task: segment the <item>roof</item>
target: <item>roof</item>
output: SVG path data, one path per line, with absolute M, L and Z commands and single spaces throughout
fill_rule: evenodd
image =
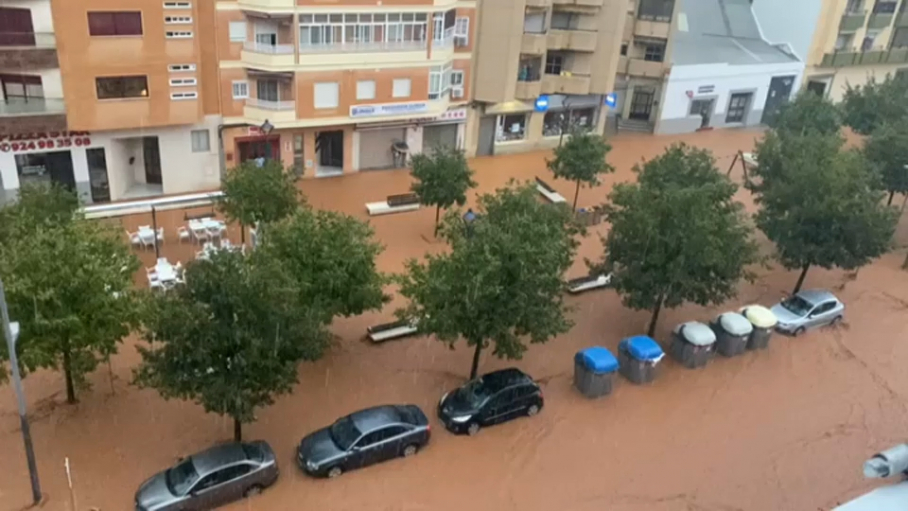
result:
M 402 418 L 396 406 L 390 405 L 380 405 L 355 412 L 349 416 L 353 421 L 357 429 L 364 433 L 388 424 L 402 422 Z
M 203 475 L 225 465 L 248 459 L 240 443 L 228 443 L 213 447 L 193 455 L 191 457 L 193 465 L 196 469 L 197 473 Z
M 732 65 L 750 65 L 792 63 L 799 62 L 797 58 L 763 39 L 751 7 L 749 0 L 679 0 L 680 4 L 672 54 L 672 63 L 678 65 L 691 65 L 721 63 Z
M 496 392 L 504 388 L 520 383 L 527 383 L 533 381 L 530 377 L 516 368 L 507 368 L 482 375 L 481 379 L 484 387 L 491 392 Z
M 835 296 L 828 291 L 822 290 L 801 290 L 796 295 L 798 296 L 814 305 L 830 300 L 837 300 Z

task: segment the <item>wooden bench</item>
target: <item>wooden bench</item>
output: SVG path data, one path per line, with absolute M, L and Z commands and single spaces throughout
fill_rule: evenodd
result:
M 557 192 L 550 186 L 539 178 L 537 176 L 535 179 L 536 183 L 536 187 L 537 191 L 541 194 L 548 200 L 553 203 L 565 203 L 566 199 Z
M 606 287 L 611 284 L 611 274 L 590 274 L 589 276 L 572 279 L 568 281 L 568 291 L 572 294 L 577 294 L 595 289 Z
M 411 323 L 404 320 L 394 322 L 381 324 L 373 326 L 367 328 L 367 336 L 373 342 L 378 343 L 394 339 L 397 339 L 413 335 L 417 332 L 417 328 Z
M 184 214 L 184 221 L 196 220 L 200 220 L 207 219 L 215 217 L 215 212 L 210 213 L 190 214 Z
M 419 197 L 414 193 L 407 194 L 400 194 L 388 196 L 385 201 L 379 202 L 369 203 L 365 204 L 370 216 L 372 216 L 418 210 L 420 206 Z

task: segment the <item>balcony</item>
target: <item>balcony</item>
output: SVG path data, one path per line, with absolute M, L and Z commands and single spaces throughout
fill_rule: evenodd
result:
M 46 69 L 59 67 L 56 49 L 56 42 L 54 33 L 10 33 L 0 33 L 0 67 L 18 69 Z
M 295 101 L 276 101 L 264 100 L 256 98 L 247 98 L 244 113 L 244 117 L 260 122 L 267 120 L 273 123 L 293 122 L 297 119 Z
M 591 52 L 595 50 L 597 41 L 597 32 L 593 31 L 579 30 L 562 30 L 554 29 L 549 31 L 546 42 L 546 47 L 551 50 L 567 50 Z
M 300 59 L 300 64 L 321 67 L 328 66 L 343 68 L 350 65 L 373 64 L 412 64 L 426 65 L 427 41 L 402 41 L 386 42 L 310 45 L 304 45 L 300 47 L 300 54 L 306 57 Z M 443 56 L 449 52 L 433 52 L 433 60 L 441 58 L 437 53 Z M 452 47 L 449 55 L 454 55 Z
M 637 19 L 634 25 L 633 32 L 634 36 L 641 37 L 650 38 L 669 39 L 671 28 L 671 23 L 668 21 L 654 21 L 641 19 Z
M 627 74 L 634 76 L 656 78 L 661 78 L 664 72 L 665 62 L 649 61 L 643 59 L 629 58 L 627 66 Z
M 542 83 L 537 75 L 536 80 L 530 81 L 523 81 L 519 80 L 516 82 L 515 95 L 515 99 L 526 100 L 535 100 L 541 93 L 541 85 Z
M 522 37 L 521 47 L 520 51 L 524 54 L 536 55 L 540 55 L 544 53 L 546 49 L 547 36 L 543 33 L 524 33 Z
M 869 29 L 883 29 L 889 26 L 892 22 L 896 14 L 890 13 L 874 13 L 870 16 L 867 27 Z
M 65 104 L 62 99 L 46 98 L 32 98 L 27 101 L 23 100 L 9 99 L 0 102 L 0 134 L 7 134 L 15 132 L 30 132 L 63 131 L 67 129 Z
M 603 3 L 603 0 L 552 0 L 553 5 L 566 6 L 594 7 L 602 7 Z
M 295 62 L 294 46 L 290 44 L 264 44 L 252 41 L 245 41 L 243 49 L 241 53 L 241 60 L 246 63 L 254 66 L 275 67 L 280 67 L 293 66 Z
M 840 22 L 839 29 L 840 32 L 853 32 L 863 27 L 866 21 L 868 11 L 860 10 L 859 11 L 849 12 L 846 11 L 843 15 Z
M 908 48 L 895 48 L 888 50 L 883 50 L 860 52 L 838 52 L 825 54 L 820 67 L 846 67 L 868 65 L 891 64 L 904 64 L 908 63 Z
M 526 7 L 535 8 L 547 8 L 552 4 L 552 0 L 526 0 Z
M 560 75 L 555 75 L 549 74 L 543 75 L 541 85 L 540 92 L 546 94 L 552 93 L 571 94 L 589 94 L 590 90 L 590 79 L 589 75 L 580 75 L 564 72 Z
M 627 74 L 628 68 L 628 58 L 624 56 L 619 56 L 617 65 L 616 74 Z

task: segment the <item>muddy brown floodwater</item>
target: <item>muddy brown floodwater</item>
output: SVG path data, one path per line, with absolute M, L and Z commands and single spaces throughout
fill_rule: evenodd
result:
M 846 322 L 840 329 L 815 331 L 797 339 L 775 337 L 767 351 L 714 361 L 704 370 L 690 371 L 666 360 L 655 384 L 638 388 L 621 379 L 611 397 L 588 402 L 571 388 L 572 354 L 595 343 L 614 349 L 621 338 L 644 331 L 648 314 L 624 309 L 613 290 L 571 297 L 576 325 L 568 334 L 530 349 L 523 361 L 507 362 L 484 356 L 482 371 L 515 364 L 542 381 L 547 405 L 539 416 L 487 429 L 474 438 L 452 436 L 432 417 L 433 441 L 416 458 L 389 462 L 327 481 L 304 477 L 293 463 L 295 445 L 304 434 L 358 408 L 382 403 L 413 402 L 433 416 L 436 401 L 445 390 L 462 383 L 469 370 L 470 352 L 462 347 L 451 351 L 433 339 L 414 338 L 373 346 L 362 340 L 366 326 L 389 318 L 397 301 L 382 311 L 337 321 L 333 328 L 339 342 L 321 362 L 300 365 L 299 385 L 244 429 L 245 437 L 267 439 L 277 451 L 283 476 L 259 497 L 225 508 L 230 510 L 419 511 L 475 510 L 666 511 L 825 510 L 872 487 L 861 478 L 861 462 L 875 451 L 905 440 L 908 390 L 908 273 L 898 269 L 904 255 L 896 251 L 851 276 L 839 271 L 810 270 L 806 286 L 832 288 L 847 305 Z M 63 459 L 70 458 L 79 510 L 129 511 L 137 484 L 181 456 L 231 437 L 231 424 L 189 402 L 164 401 L 153 391 L 140 391 L 127 384 L 138 357 L 130 339 L 112 363 L 112 376 L 104 366 L 90 378 L 94 387 L 74 406 L 65 405 L 61 375 L 44 371 L 29 376 L 25 381 L 41 478 L 50 511 L 70 510 Z M 682 137 L 618 136 L 610 159 L 619 171 L 596 189 L 581 191 L 580 206 L 596 205 L 615 182 L 632 178 L 631 165 L 677 139 L 713 149 L 724 171 L 738 149 L 749 150 L 759 132 L 728 130 Z M 407 190 L 407 172 L 390 170 L 301 183 L 312 204 L 365 217 L 363 203 Z M 0 387 L 0 510 L 20 510 L 29 503 L 29 487 L 12 390 Z M 404 259 L 444 248 L 431 240 L 433 211 L 425 210 L 371 219 L 386 248 L 379 261 L 383 271 L 400 271 Z M 664 312 L 657 337 L 664 342 L 673 324 L 690 319 L 707 319 L 717 312 L 751 302 L 770 304 L 791 288 L 797 276 L 778 268 L 763 270 L 755 285 L 741 285 L 739 298 L 720 308 L 685 307 Z M 550 179 L 541 153 L 472 160 L 482 192 L 517 178 L 544 176 L 567 197 L 573 190 L 569 183 Z M 175 226 L 183 223 L 183 211 L 158 214 L 169 236 L 163 253 L 172 259 L 188 260 L 195 249 L 175 241 Z M 607 227 L 599 226 L 584 239 L 571 277 L 583 273 L 583 257 L 600 257 L 599 236 Z M 130 229 L 151 219 L 141 215 L 121 220 Z M 897 241 L 908 240 L 903 217 Z M 153 254 L 142 253 L 143 262 L 151 266 Z M 747 193 L 738 195 L 752 209 Z

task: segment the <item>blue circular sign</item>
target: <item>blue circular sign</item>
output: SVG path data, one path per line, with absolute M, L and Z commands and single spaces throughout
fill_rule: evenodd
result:
M 535 101 L 535 110 L 538 112 L 544 112 L 548 109 L 549 103 L 549 99 L 547 95 L 539 95 Z
M 610 108 L 614 108 L 616 107 L 617 99 L 616 94 L 612 92 L 606 95 L 604 101 L 605 105 L 609 106 Z

